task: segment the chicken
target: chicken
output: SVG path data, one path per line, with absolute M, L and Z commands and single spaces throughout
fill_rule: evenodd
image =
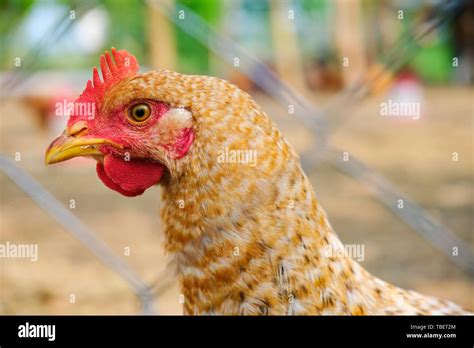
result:
M 92 79 L 76 102 L 64 133 L 54 140 L 46 151 L 45 160 L 47 164 L 64 161 L 77 156 L 89 156 L 96 159 L 98 176 L 106 186 L 126 196 L 137 196 L 158 183 L 162 188 L 162 217 L 166 249 L 176 260 L 185 314 L 297 315 L 314 314 L 456 314 L 465 312 L 459 305 L 398 288 L 374 277 L 344 252 L 344 247 L 334 232 L 301 166 L 298 156 L 271 120 L 249 95 L 228 82 L 214 77 L 185 75 L 165 70 L 138 73 L 139 67 L 135 57 L 123 50 L 112 49 L 112 56 L 107 51 L 100 59 L 103 81 L 94 67 Z

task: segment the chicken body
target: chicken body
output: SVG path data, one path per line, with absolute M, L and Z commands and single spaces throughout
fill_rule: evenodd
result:
M 324 211 L 316 199 L 311 185 L 301 167 L 298 156 L 273 123 L 248 94 L 225 81 L 216 78 L 187 76 L 160 71 L 186 94 L 178 98 L 196 117 L 198 134 L 188 159 L 183 161 L 182 174 L 163 185 L 162 198 L 164 206 L 161 214 L 166 238 L 166 249 L 176 257 L 184 300 L 185 314 L 283 315 L 290 314 L 454 314 L 464 311 L 455 304 L 400 289 L 372 276 L 355 261 L 345 255 L 343 245 L 332 230 Z M 224 151 L 237 153 L 244 150 L 255 151 L 256 163 L 244 163 L 230 160 L 220 164 L 217 157 Z
M 341 314 L 346 315 L 371 314 L 462 314 L 463 309 L 452 303 L 400 289 L 374 277 L 344 253 L 344 247 L 331 228 L 326 215 L 316 199 L 311 184 L 302 170 L 298 156 L 274 124 L 248 94 L 226 81 L 214 77 L 185 75 L 164 70 L 137 74 L 138 68 L 124 70 L 126 53 L 113 51 L 118 67 L 113 66 L 110 57 L 101 60 L 102 68 L 113 75 L 117 68 L 121 75 L 110 78 L 105 73 L 103 85 L 94 71 L 94 84 L 100 87 L 98 101 L 99 119 L 90 124 L 83 119 L 71 119 L 65 134 L 53 142 L 47 152 L 47 163 L 53 163 L 86 153 L 83 146 L 72 155 L 69 143 L 85 137 L 88 145 L 95 141 L 102 147 L 87 149 L 87 154 L 93 153 L 98 162 L 98 173 L 106 185 L 126 195 L 137 195 L 157 180 L 161 186 L 163 205 L 161 214 L 165 239 L 165 249 L 176 259 L 186 314 L 271 315 Z M 121 113 L 121 105 L 134 105 L 138 100 L 163 105 L 150 126 L 127 125 Z M 133 175 L 123 179 L 123 168 L 150 170 L 143 164 L 121 163 L 114 169 L 127 147 L 133 159 L 153 161 L 152 175 L 143 179 L 144 185 L 133 185 Z M 94 94 L 94 86 L 90 83 L 80 99 Z M 107 141 L 87 138 L 96 136 L 98 131 L 102 137 L 111 136 Z M 183 129 L 193 131 L 182 138 Z M 102 129 L 112 129 L 108 136 Z M 116 145 L 126 138 L 127 142 Z

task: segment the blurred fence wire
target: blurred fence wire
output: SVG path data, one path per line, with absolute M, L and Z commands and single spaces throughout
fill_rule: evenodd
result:
M 17 166 L 14 161 L 0 153 L 0 170 L 5 174 L 41 208 L 43 209 L 53 217 L 69 232 L 82 243 L 92 252 L 110 269 L 119 275 L 123 280 L 127 282 L 141 302 L 143 314 L 151 314 L 156 313 L 153 307 L 153 295 L 150 288 L 131 267 L 118 256 L 101 240 L 78 218 L 62 205 L 58 200 L 23 169 Z
M 449 0 L 440 3 L 434 9 L 432 15 L 428 18 L 419 18 L 412 25 L 408 31 L 399 36 L 389 49 L 386 51 L 380 59 L 380 63 L 376 64 L 370 69 L 368 74 L 360 76 L 357 81 L 346 88 L 324 105 L 322 113 L 331 124 L 328 127 L 332 133 L 347 116 L 347 105 L 358 101 L 376 91 L 383 89 L 391 81 L 393 74 L 400 70 L 411 59 L 416 55 L 422 47 L 421 41 L 436 29 L 442 25 L 448 23 L 458 16 L 462 7 L 466 0 Z
M 40 60 L 61 38 L 64 35 L 73 28 L 77 21 L 70 19 L 70 11 L 68 10 L 54 22 L 46 33 L 37 41 L 35 45 L 22 55 L 22 65 L 28 69 L 16 69 L 14 74 L 7 74 L 5 78 L 1 80 L 2 92 L 1 97 L 5 96 L 4 95 L 3 91 L 8 91 L 10 92 L 16 88 L 20 88 L 23 82 L 32 76 L 37 67 Z M 88 12 L 92 8 L 90 3 L 79 5 L 74 9 L 75 13 L 75 16 L 80 16 Z

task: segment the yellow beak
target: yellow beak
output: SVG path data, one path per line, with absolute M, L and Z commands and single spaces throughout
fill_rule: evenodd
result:
M 109 139 L 95 138 L 84 138 L 72 136 L 68 136 L 65 130 L 61 135 L 54 139 L 47 149 L 45 155 L 45 165 L 61 162 L 76 157 L 81 156 L 104 155 L 98 150 L 98 145 L 107 144 L 119 148 L 123 147 L 119 144 Z

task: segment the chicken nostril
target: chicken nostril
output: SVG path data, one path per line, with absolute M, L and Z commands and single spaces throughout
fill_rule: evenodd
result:
M 82 135 L 88 131 L 87 123 L 83 121 L 78 121 L 71 126 L 66 129 L 66 131 L 67 135 L 75 137 Z

